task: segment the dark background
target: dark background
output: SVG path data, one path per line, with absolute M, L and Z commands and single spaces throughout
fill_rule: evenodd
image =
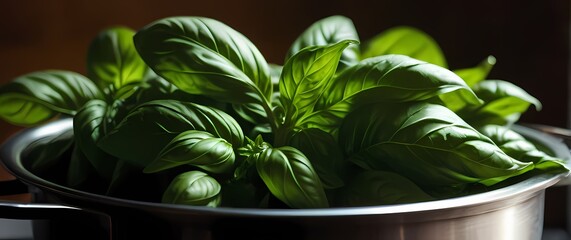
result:
M 76 0 L 13 0 L 0 2 L 0 83 L 7 82 L 20 75 L 33 71 L 49 69 L 62 69 L 85 73 L 86 51 L 91 40 L 100 30 L 113 25 L 123 25 L 136 30 L 153 21 L 164 17 L 180 15 L 206 16 L 222 21 L 247 36 L 260 50 L 269 62 L 281 64 L 290 45 L 296 37 L 312 23 L 325 17 L 340 14 L 352 19 L 363 42 L 391 26 L 408 25 L 424 30 L 439 43 L 452 69 L 474 66 L 489 55 L 494 55 L 498 61 L 489 78 L 511 81 L 523 88 L 543 103 L 543 109 L 538 112 L 531 108 L 520 121 L 566 127 L 568 122 L 568 89 L 570 1 L 564 0 L 523 1 L 503 0 L 460 1 L 456 0 L 434 1 L 417 1 L 405 0 L 383 1 L 331 0 L 325 1 L 295 0 L 279 2 L 264 0 L 218 1 L 170 1 L 102 0 L 98 1 Z M 5 138 L 19 128 L 0 122 L 0 139 Z M 559 216 L 550 215 L 556 220 L 545 219 L 547 224 L 564 224 Z
M 414 1 L 410 0 L 378 1 L 335 0 L 323 1 L 296 0 L 279 2 L 263 0 L 221 1 L 146 1 L 124 0 L 109 1 L 65 0 L 21 0 L 17 1 L 3 1 L 0 5 L 0 84 L 28 72 L 47 69 L 63 69 L 85 73 L 86 49 L 91 40 L 100 30 L 113 25 L 123 25 L 136 30 L 157 19 L 177 15 L 205 16 L 217 19 L 243 33 L 259 48 L 269 62 L 282 63 L 285 54 L 293 40 L 312 23 L 327 16 L 339 14 L 352 18 L 363 42 L 391 26 L 408 25 L 424 30 L 439 43 L 452 69 L 474 66 L 489 55 L 494 55 L 498 61 L 489 78 L 506 80 L 517 84 L 541 101 L 544 106 L 540 112 L 530 109 L 520 121 L 567 127 L 568 102 L 569 28 L 570 2 L 565 0 L 527 1 L 506 0 L 458 1 Z M 14 128 L 1 122 L 1 138 L 11 134 Z

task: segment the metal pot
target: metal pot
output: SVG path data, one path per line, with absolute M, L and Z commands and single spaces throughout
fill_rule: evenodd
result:
M 545 189 L 556 184 L 563 184 L 568 174 L 546 174 L 535 176 L 495 190 L 463 197 L 428 202 L 382 206 L 321 209 L 249 209 L 197 207 L 165 204 L 122 199 L 80 191 L 56 184 L 39 177 L 28 169 L 29 164 L 22 155 L 31 143 L 72 135 L 72 119 L 63 119 L 39 127 L 27 129 L 12 137 L 2 145 L 0 157 L 6 168 L 35 192 L 36 202 L 28 204 L 0 203 L 0 218 L 56 218 L 66 227 L 78 228 L 82 226 L 99 233 L 81 236 L 81 239 L 137 239 L 235 239 L 243 237 L 247 239 L 422 239 L 427 240 L 466 239 L 537 240 L 541 239 L 543 226 Z M 531 140 L 539 142 L 560 158 L 571 159 L 569 149 L 560 139 L 534 129 L 518 125 L 514 129 Z M 77 223 L 79 218 L 86 219 L 83 223 Z M 51 232 L 58 232 L 52 225 Z

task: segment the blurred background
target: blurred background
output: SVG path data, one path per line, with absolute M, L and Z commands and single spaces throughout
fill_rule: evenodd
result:
M 97 1 L 77 0 L 20 0 L 0 2 L 0 84 L 31 71 L 50 69 L 60 69 L 85 73 L 86 52 L 91 39 L 102 29 L 116 25 L 126 26 L 136 30 L 155 20 L 165 17 L 179 15 L 211 17 L 221 21 L 247 36 L 260 50 L 269 62 L 281 64 L 290 45 L 299 34 L 315 21 L 331 15 L 343 15 L 353 20 L 362 42 L 391 27 L 405 25 L 416 27 L 428 33 L 440 44 L 451 69 L 472 67 L 490 55 L 496 56 L 498 62 L 490 74 L 490 79 L 501 79 L 515 83 L 543 102 L 541 111 L 530 110 L 522 116 L 521 122 L 536 123 L 568 128 L 569 90 L 569 60 L 570 0 L 525 1 L 507 0 L 502 1 L 492 0 L 470 1 L 444 0 L 439 1 L 385 0 L 370 1 L 344 0 L 313 1 L 309 0 L 272 1 L 264 0 L 216 1 L 169 1 L 101 0 Z M 0 141 L 10 135 L 19 128 L 0 122 Z M 566 222 L 559 216 L 553 216 L 554 220 L 546 219 L 547 224 L 564 226 Z M 0 174 L 1 178 L 11 178 L 5 174 Z M 557 197 L 558 201 L 565 201 L 565 197 Z M 566 211 L 559 211 L 562 216 Z
M 431 1 L 395 0 L 391 1 L 383 0 L 372 1 L 344 0 L 313 1 L 309 0 L 273 1 L 262 0 L 220 1 L 168 1 L 102 0 L 98 1 L 78 0 L 21 0 L 17 1 L 3 1 L 0 6 L 0 84 L 18 76 L 33 71 L 49 69 L 62 69 L 85 73 L 86 51 L 91 39 L 100 31 L 108 26 L 123 25 L 136 30 L 155 20 L 165 17 L 179 15 L 205 16 L 220 20 L 247 36 L 261 51 L 269 62 L 281 64 L 290 45 L 299 34 L 315 21 L 328 16 L 339 14 L 352 18 L 363 42 L 390 27 L 405 25 L 416 27 L 428 33 L 439 43 L 452 69 L 474 66 L 489 55 L 495 56 L 498 61 L 489 78 L 511 81 L 522 87 L 541 101 L 544 106 L 540 113 L 531 108 L 523 117 L 522 121 L 566 127 L 568 106 L 569 24 L 570 1 L 564 0 L 529 1 L 504 0 L 458 1 L 451 0 Z M 0 123 L 0 137 L 10 136 L 14 128 L 4 123 Z
M 414 1 L 410 0 L 388 1 L 359 1 L 353 0 L 305 1 L 295 0 L 278 2 L 262 0 L 220 1 L 146 1 L 124 0 L 111 1 L 63 0 L 23 0 L 19 1 L 3 1 L 0 10 L 0 82 L 5 82 L 28 72 L 47 69 L 64 69 L 84 73 L 87 48 L 92 38 L 100 31 L 108 26 L 123 25 L 136 30 L 155 20 L 165 17 L 179 15 L 205 16 L 220 20 L 247 36 L 260 50 L 269 62 L 281 64 L 290 45 L 296 37 L 312 23 L 327 16 L 339 14 L 352 18 L 363 42 L 391 26 L 406 25 L 416 27 L 428 33 L 440 44 L 452 69 L 474 66 L 489 55 L 493 55 L 499 60 L 489 77 L 514 82 L 542 101 L 544 107 L 539 113 L 532 109 L 521 120 L 565 127 L 567 123 L 567 79 L 569 60 L 569 0 L 525 1 L 506 0 L 456 1 L 451 0 L 433 1 Z

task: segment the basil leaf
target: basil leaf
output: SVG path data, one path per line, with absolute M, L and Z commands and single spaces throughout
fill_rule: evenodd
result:
M 178 92 L 182 92 L 175 86 L 169 82 L 162 78 L 158 76 L 147 76 L 145 80 L 141 82 L 138 89 L 136 93 L 129 97 L 126 101 L 135 105 L 141 103 L 154 100 L 165 99 L 186 100 L 193 99 L 188 96 L 194 96 L 187 93 L 181 94 Z M 184 96 L 182 98 L 179 96 Z
M 99 146 L 109 153 L 134 165 L 144 167 L 156 158 L 159 153 L 174 137 L 183 132 L 189 130 L 196 130 L 205 131 L 224 139 L 237 148 L 241 146 L 244 140 L 244 136 L 238 123 L 229 115 L 217 109 L 187 102 L 182 102 L 174 100 L 156 100 L 142 104 L 131 110 L 129 114 L 112 130 L 100 141 Z M 135 152 L 131 149 L 139 149 Z
M 344 49 L 356 41 L 350 40 L 345 40 L 332 45 L 307 47 L 292 56 L 286 63 L 283 68 L 279 88 L 281 101 L 285 111 L 285 124 L 295 123 L 297 119 L 311 112 L 318 99 L 323 93 L 327 84 L 334 75 L 340 58 Z
M 533 164 L 518 161 L 508 156 L 491 140 L 474 129 L 449 109 L 440 105 L 421 102 L 409 104 L 396 104 L 372 105 L 349 114 L 341 127 L 339 139 L 341 146 L 345 146 L 345 152 L 350 156 L 350 160 L 363 168 L 376 170 L 391 169 L 421 185 L 448 186 L 463 186 L 467 184 L 476 182 L 489 186 L 511 177 L 518 175 L 533 169 Z
M 430 36 L 421 30 L 407 26 L 399 26 L 384 31 L 378 35 L 372 38 L 363 46 L 361 59 L 364 59 L 384 55 L 395 54 L 406 55 L 412 58 L 427 62 L 446 68 L 447 66 L 446 60 L 442 51 L 436 41 Z
M 33 125 L 38 124 L 51 118 L 58 113 L 69 115 L 73 115 L 88 101 L 92 99 L 103 99 L 102 94 L 93 82 L 81 75 L 77 73 L 67 71 L 52 70 L 35 72 L 18 77 L 0 88 L 0 118 L 16 125 Z
M 350 40 L 359 41 L 359 36 L 351 19 L 343 16 L 335 15 L 320 20 L 314 23 L 309 27 L 294 41 L 287 54 L 285 63 L 294 55 L 306 47 L 313 46 L 323 46 L 337 43 L 346 40 Z M 357 63 L 359 60 L 359 50 L 358 46 L 354 45 L 352 46 L 348 46 L 343 52 L 338 65 L 339 65 L 338 69 L 342 70 Z
M 332 135 L 319 129 L 313 128 L 303 129 L 295 133 L 290 141 L 291 146 L 298 149 L 306 155 L 320 178 L 324 187 L 329 189 L 338 188 L 345 184 L 343 178 L 346 174 L 344 171 L 347 167 L 344 160 L 343 152 Z
M 171 83 L 159 76 L 152 74 L 147 74 L 144 81 L 139 84 L 135 93 L 127 99 L 125 99 L 125 104 L 128 105 L 139 105 L 138 104 L 155 100 L 169 100 L 167 99 L 190 102 L 206 106 L 209 106 L 225 110 L 226 108 L 226 104 L 204 96 L 190 94 L 179 89 Z
M 524 162 L 530 162 L 534 163 L 536 169 L 544 170 L 567 171 L 564 160 L 551 156 L 544 152 L 539 150 L 534 144 L 518 133 L 505 126 L 493 125 L 488 125 L 478 128 L 479 131 L 494 141 L 505 153 L 514 158 Z
M 275 64 L 269 64 L 270 69 L 270 73 L 271 81 L 273 86 L 273 90 L 274 92 L 279 91 L 279 84 L 281 75 L 283 70 L 283 66 Z
M 471 125 L 485 125 L 489 124 L 506 125 L 512 124 L 518 121 L 520 116 L 528 109 L 530 105 L 534 105 L 537 110 L 540 110 L 542 106 L 539 100 L 527 93 L 526 91 L 514 84 L 503 80 L 488 80 L 477 83 L 473 88 L 474 92 L 484 101 L 483 105 L 476 107 L 468 106 L 456 112 Z
M 246 103 L 244 104 L 233 104 L 232 107 L 235 112 L 243 119 L 255 125 L 260 125 L 264 124 L 268 122 L 268 116 L 263 106 L 259 104 L 255 103 Z M 275 106 L 279 104 L 279 92 L 277 92 L 279 87 L 279 81 L 282 70 L 282 66 L 274 64 L 268 64 L 269 66 L 273 92 L 272 96 L 269 101 L 272 104 L 271 109 L 275 108 Z
M 106 180 L 111 180 L 117 161 L 114 157 L 103 151 L 97 144 L 106 134 L 107 128 L 113 126 L 113 115 L 109 110 L 113 108 L 103 101 L 95 99 L 88 102 L 85 105 L 75 116 L 73 122 L 74 138 L 79 148 L 83 152 L 98 174 Z
M 238 116 L 247 121 L 255 125 L 258 124 L 263 124 L 267 122 L 267 115 L 263 106 L 259 104 L 253 103 L 247 103 L 245 104 L 233 104 L 232 107 L 234 111 L 238 114 Z
M 277 148 L 268 148 L 261 152 L 255 161 L 257 171 L 259 175 L 274 196 L 292 208 L 323 208 L 328 207 L 328 201 L 319 177 L 310 163 L 304 155 L 298 150 L 291 147 L 286 146 Z
M 394 172 L 374 170 L 366 170 L 357 174 L 352 178 L 347 186 L 342 189 L 340 197 L 337 201 L 338 205 L 346 207 L 351 206 L 371 206 L 420 202 L 434 200 L 434 198 L 427 194 L 412 181 Z
M 260 192 L 265 189 L 256 186 L 250 182 L 246 181 L 229 181 L 231 182 L 222 183 L 222 190 L 221 195 L 223 196 L 221 205 L 225 207 L 242 208 L 263 208 L 263 196 L 267 196 L 267 191 L 265 192 L 266 194 L 262 195 Z
M 134 37 L 135 45 L 142 58 L 157 74 L 176 85 L 181 90 L 194 94 L 205 95 L 223 101 L 233 103 L 257 103 L 269 105 L 272 93 L 272 84 L 267 63 L 257 48 L 244 36 L 221 22 L 212 19 L 200 17 L 170 17 L 152 23 L 140 30 Z
M 31 164 L 31 168 L 36 171 L 41 171 L 47 169 L 52 166 L 63 160 L 62 155 L 67 151 L 68 151 L 74 142 L 73 139 L 73 132 L 69 131 L 63 131 L 49 136 L 37 139 L 33 142 L 28 145 L 22 155 L 25 155 L 26 159 L 30 159 Z
M 92 41 L 88 50 L 87 64 L 88 76 L 102 89 L 108 89 L 109 92 L 113 92 L 124 98 L 133 93 L 132 89 L 137 86 L 134 83 L 142 81 L 147 70 L 147 66 L 139 56 L 134 46 L 133 39 L 134 31 L 125 27 L 113 27 L 101 31 Z M 121 92 L 128 94 L 121 94 L 117 91 L 121 89 Z
M 200 171 L 190 171 L 181 174 L 175 177 L 164 192 L 162 199 L 162 203 L 180 204 L 198 206 L 219 207 L 221 200 L 221 186 L 215 179 Z
M 93 167 L 85 155 L 81 150 L 78 145 L 74 145 L 73 147 L 67 172 L 67 177 L 66 181 L 67 185 L 72 187 L 77 188 L 88 180 L 89 177 L 92 173 Z
M 476 67 L 456 70 L 453 72 L 464 80 L 468 86 L 472 87 L 485 79 L 492 68 L 496 61 L 493 56 L 489 56 L 488 58 L 483 61 Z M 468 105 L 461 95 L 456 92 L 451 92 L 453 93 L 444 94 L 440 96 L 440 97 L 443 102 L 443 104 L 453 111 L 457 112 L 464 108 Z
M 462 79 L 447 69 L 402 55 L 385 55 L 380 57 L 370 58 L 362 61 L 358 64 L 344 71 L 337 77 L 333 79 L 332 85 L 328 88 L 312 113 L 300 121 L 300 126 L 320 128 L 327 131 L 331 131 L 339 125 L 343 117 L 357 107 L 365 104 L 377 102 L 399 102 L 422 101 L 450 92 L 459 91 L 465 101 L 472 104 L 480 104 L 480 101 Z
M 145 168 L 143 172 L 150 173 L 160 171 L 186 164 L 196 166 L 204 170 L 215 173 L 225 173 L 231 171 L 234 166 L 235 157 L 232 145 L 223 139 L 214 137 L 213 135 L 207 132 L 194 130 L 190 130 L 181 133 L 177 136 L 159 153 L 158 157 Z
M 480 82 L 486 79 L 489 73 L 492 69 L 496 62 L 496 58 L 492 56 L 489 56 L 481 62 L 476 66 L 471 68 L 458 69 L 453 71 L 455 73 L 465 81 L 467 85 L 471 87 Z
M 125 183 L 128 179 L 133 177 L 133 173 L 138 173 L 141 171 L 139 167 L 134 166 L 123 160 L 116 160 L 113 171 L 110 180 L 109 184 L 106 191 L 106 195 L 113 195 L 120 196 L 120 192 L 122 192 L 121 185 Z
M 246 138 L 247 143 L 242 147 L 238 148 L 238 154 L 246 158 L 246 161 L 242 161 L 247 164 L 243 164 L 246 170 L 255 163 L 255 159 L 259 158 L 259 154 L 268 148 L 272 148 L 270 144 L 264 141 L 262 135 L 257 135 L 257 137 L 253 140 Z M 236 179 L 240 179 L 243 175 L 239 174 L 235 174 Z M 240 169 L 237 169 L 236 172 L 237 173 L 241 171 Z

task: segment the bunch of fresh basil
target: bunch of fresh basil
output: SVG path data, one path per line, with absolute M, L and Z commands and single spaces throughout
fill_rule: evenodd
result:
M 53 150 L 71 148 L 67 181 L 68 186 L 80 186 L 94 172 L 109 195 L 126 183 L 121 180 L 133 172 L 161 176 L 168 179 L 157 201 L 168 203 L 209 206 L 248 207 L 265 207 L 316 208 L 389 204 L 424 201 L 457 196 L 495 185 L 522 173 L 535 174 L 547 171 L 568 171 L 562 161 L 545 153 L 510 128 L 531 105 L 540 108 L 540 102 L 517 86 L 506 81 L 485 79 L 496 61 L 492 56 L 473 68 L 450 70 L 439 47 L 430 36 L 414 28 L 398 27 L 385 31 L 362 44 L 351 20 L 342 16 L 332 16 L 314 23 L 295 40 L 288 52 L 283 66 L 268 63 L 253 43 L 237 31 L 216 20 L 202 17 L 174 17 L 158 20 L 138 31 L 120 27 L 103 30 L 93 41 L 88 52 L 87 77 L 69 71 L 45 71 L 31 73 L 17 78 L 0 88 L 0 117 L 13 124 L 31 126 L 50 120 L 59 114 L 73 117 L 73 139 L 44 148 L 52 154 L 38 154 L 37 166 L 50 165 L 62 151 Z

